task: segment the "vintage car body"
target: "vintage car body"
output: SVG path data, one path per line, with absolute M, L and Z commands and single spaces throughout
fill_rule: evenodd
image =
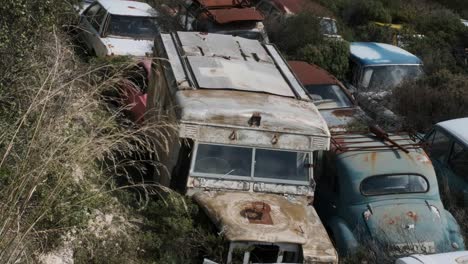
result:
M 436 176 L 430 160 L 419 146 L 406 135 L 391 135 L 387 137 L 395 143 L 374 134 L 340 134 L 333 137 L 333 150 L 324 154 L 321 167 L 323 172 L 316 172 L 317 182 L 316 197 L 314 203 L 321 218 L 334 241 L 340 255 L 346 255 L 354 252 L 359 246 L 366 247 L 370 243 L 381 246 L 383 251 L 396 256 L 418 253 L 437 253 L 464 249 L 464 242 L 458 224 L 451 214 L 445 210 L 440 198 Z
M 262 42 L 268 43 L 268 37 L 263 22 L 264 16 L 254 8 L 250 6 L 249 0 L 242 1 L 222 0 L 185 0 L 182 5 L 169 10 L 172 16 L 176 16 L 182 30 L 207 32 L 212 33 L 225 34 L 258 40 Z
M 395 264 L 434 264 L 438 263 L 449 264 L 468 264 L 468 251 L 461 251 L 459 252 L 455 252 L 445 253 L 426 255 L 417 254 L 402 258 L 396 260 Z
M 88 5 L 86 9 L 82 11 L 78 28 L 79 39 L 85 44 L 90 53 L 99 57 L 108 56 L 117 56 L 122 55 L 143 57 L 152 55 L 153 39 L 159 30 L 156 20 L 157 12 L 147 4 L 142 2 L 119 0 L 121 1 L 107 0 L 97 0 Z
M 312 167 L 314 151 L 329 149 L 330 137 L 327 125 L 301 85 L 275 47 L 258 41 L 228 35 L 192 32 L 178 32 L 170 34 L 161 34 L 155 41 L 156 60 L 149 86 L 146 122 L 158 122 L 160 112 L 178 124 L 177 134 L 168 146 L 168 152 L 159 154 L 160 161 L 167 169 L 156 175 L 156 181 L 176 189 L 192 197 L 226 236 L 232 248 L 241 248 L 246 251 L 241 258 L 242 263 L 303 263 L 325 262 L 337 263 L 337 255 L 328 237 L 313 234 L 324 234 L 325 230 L 310 204 L 314 191 L 314 184 Z M 233 250 L 224 262 L 231 263 Z M 250 255 L 251 248 L 257 253 Z
M 353 93 L 358 103 L 370 116 L 378 121 L 381 119 L 388 123 L 399 123 L 399 117 L 391 111 L 391 106 L 388 99 L 393 89 L 404 81 L 418 78 L 423 75 L 422 61 L 414 55 L 398 47 L 389 44 L 369 42 L 352 42 L 350 45 L 350 68 L 349 77 L 347 85 Z
M 355 127 L 367 127 L 370 119 L 357 104 L 353 97 L 341 82 L 328 72 L 320 67 L 300 61 L 289 61 L 288 63 L 309 94 L 327 123 L 330 131 L 335 132 L 351 130 Z
M 295 15 L 302 12 L 307 11 L 313 12 L 319 16 L 322 33 L 325 37 L 333 39 L 343 39 L 339 34 L 336 20 L 331 17 L 332 13 L 324 7 L 318 3 L 306 0 L 258 0 L 255 6 L 258 10 L 262 12 L 265 16 L 272 17 L 276 19 L 280 19 Z
M 444 188 L 448 188 L 449 192 L 458 198 L 461 205 L 468 206 L 468 118 L 461 118 L 437 123 L 432 130 L 422 140 L 425 148 L 435 166 L 439 182 Z

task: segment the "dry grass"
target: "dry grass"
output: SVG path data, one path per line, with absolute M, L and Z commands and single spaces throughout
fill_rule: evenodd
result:
M 176 126 L 162 119 L 158 122 L 140 127 L 120 127 L 117 122 L 121 117 L 124 108 L 107 109 L 108 105 L 101 100 L 102 92 L 117 87 L 123 71 L 132 66 L 131 63 L 113 65 L 85 66 L 75 57 L 74 52 L 63 36 L 49 34 L 41 49 L 28 59 L 28 73 L 16 76 L 16 85 L 0 92 L 1 111 L 0 116 L 0 183 L 1 190 L 0 199 L 0 263 L 36 262 L 39 255 L 58 245 L 62 236 L 72 231 L 79 232 L 88 228 L 88 223 L 96 211 L 104 211 L 120 205 L 110 194 L 116 190 L 128 187 L 117 187 L 114 183 L 114 175 L 125 175 L 127 165 L 131 164 L 134 168 L 144 170 L 140 163 L 129 159 L 135 153 L 152 153 L 155 161 L 155 149 L 167 149 L 164 139 L 169 137 Z M 149 192 L 154 192 L 154 184 L 143 183 L 138 184 Z M 156 142 L 146 135 L 157 135 L 161 141 Z

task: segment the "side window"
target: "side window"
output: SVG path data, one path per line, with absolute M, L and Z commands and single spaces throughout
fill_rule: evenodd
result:
M 103 22 L 106 16 L 106 11 L 104 8 L 100 8 L 96 15 L 91 19 L 91 24 L 95 30 L 99 32 L 100 30 L 101 25 Z
M 95 5 L 91 5 L 84 13 L 84 17 L 91 23 L 91 22 L 93 18 L 101 8 L 102 7 L 98 4 L 93 4 Z
M 445 161 L 449 153 L 451 140 L 448 136 L 442 132 L 438 130 L 435 130 L 432 140 L 432 144 L 431 142 L 426 142 L 429 144 L 428 149 L 431 157 L 435 158 L 441 161 Z
M 451 169 L 452 169 L 454 173 L 465 178 L 468 178 L 468 149 L 460 144 L 456 142 L 455 142 L 450 155 L 449 161 L 449 165 Z

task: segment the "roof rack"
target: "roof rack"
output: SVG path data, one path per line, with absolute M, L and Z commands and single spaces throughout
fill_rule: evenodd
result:
M 421 144 L 414 141 L 418 138 L 416 134 L 409 132 L 394 133 L 390 135 L 376 125 L 369 126 L 369 131 L 361 133 L 349 133 L 343 132 L 333 133 L 331 139 L 331 143 L 334 149 L 339 152 L 360 151 L 373 151 L 395 149 L 408 153 L 412 149 L 418 149 L 423 148 Z M 382 144 L 380 144 L 371 138 L 368 137 L 373 135 L 376 139 L 380 139 Z M 408 143 L 408 141 L 412 141 L 416 143 Z M 375 143 L 377 144 L 370 144 Z

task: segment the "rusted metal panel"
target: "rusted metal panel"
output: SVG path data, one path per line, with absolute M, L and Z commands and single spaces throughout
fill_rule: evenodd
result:
M 278 148 L 305 150 L 316 150 L 321 148 L 328 149 L 329 139 L 329 131 L 321 116 L 312 103 L 278 96 L 259 93 L 247 93 L 239 91 L 198 90 L 196 91 L 180 91 L 176 96 L 178 104 L 182 106 L 180 117 L 182 124 L 198 126 L 196 135 L 199 140 L 208 140 L 213 142 L 229 144 L 239 144 Z M 249 121 L 254 113 L 259 113 L 261 118 L 260 126 L 250 126 Z M 181 132 L 188 136 L 193 128 L 187 133 L 181 127 Z M 230 136 L 233 132 L 237 133 L 235 140 Z M 275 134 L 277 141 L 273 141 Z
M 274 64 L 260 63 L 250 61 L 230 60 L 214 57 L 188 57 L 188 61 L 192 66 L 193 72 L 200 88 L 209 89 L 228 89 L 249 91 L 256 92 L 267 92 L 284 96 L 294 97 L 294 94 L 285 80 L 282 75 L 276 75 L 277 69 Z
M 239 21 L 260 21 L 264 20 L 263 15 L 254 8 L 231 8 L 227 9 L 217 9 L 207 10 L 210 16 L 216 23 L 221 24 L 226 24 Z
M 335 77 L 325 70 L 315 65 L 302 61 L 288 61 L 288 63 L 291 67 L 301 82 L 305 85 L 309 85 L 332 84 L 337 84 L 342 85 Z
M 194 195 L 194 199 L 223 233 L 228 241 L 245 241 L 275 243 L 289 243 L 302 245 L 302 249 L 304 257 L 304 263 L 324 262 L 325 263 L 338 263 L 337 254 L 320 219 L 314 209 L 308 202 L 306 197 L 296 198 L 287 197 L 280 195 L 236 192 L 200 192 Z M 251 216 L 256 216 L 245 214 L 246 210 L 252 209 L 252 204 L 257 205 L 261 205 L 269 210 L 262 209 L 255 212 L 260 221 L 252 221 Z M 269 213 L 267 217 L 259 214 Z
M 241 1 L 227 0 L 194 0 L 198 2 L 203 6 L 209 8 L 230 7 L 240 6 Z M 249 4 L 250 4 L 250 1 L 249 0 L 245 1 Z

